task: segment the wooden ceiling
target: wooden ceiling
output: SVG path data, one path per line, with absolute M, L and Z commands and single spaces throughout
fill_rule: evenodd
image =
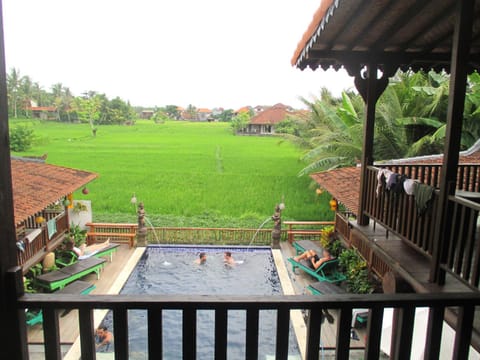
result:
M 455 22 L 455 13 L 458 0 L 323 0 L 298 46 L 292 59 L 292 64 L 302 70 L 308 67 L 314 70 L 320 67 L 325 70 L 331 67 L 337 69 L 351 65 L 357 68 L 373 61 L 381 66 L 393 66 L 405 71 L 409 69 L 416 71 L 421 70 L 449 71 Z M 472 35 L 469 70 L 471 72 L 480 68 L 480 0 L 475 0 L 475 16 Z

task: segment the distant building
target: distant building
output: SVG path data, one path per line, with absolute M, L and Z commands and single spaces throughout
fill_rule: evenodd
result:
M 141 118 L 144 119 L 151 119 L 154 114 L 154 111 L 152 110 L 143 110 L 140 115 Z
M 282 121 L 286 119 L 288 115 L 292 115 L 294 110 L 290 107 L 283 104 L 279 103 L 262 111 L 256 115 L 252 117 L 244 132 L 245 134 L 256 135 L 270 135 L 275 134 L 275 125 Z
M 45 106 L 32 106 L 26 109 L 30 110 L 32 114 L 32 117 L 35 118 L 45 120 L 54 120 L 58 119 L 58 117 L 57 108 L 53 107 Z
M 212 112 L 210 109 L 204 108 L 199 108 L 198 110 L 197 108 L 196 119 L 198 121 L 208 121 L 210 118 L 212 114 Z

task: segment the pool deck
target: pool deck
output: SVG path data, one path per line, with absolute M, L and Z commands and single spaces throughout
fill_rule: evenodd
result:
M 113 261 L 107 263 L 101 273 L 101 277 L 98 281 L 94 273 L 81 279 L 92 283 L 96 287 L 90 294 L 117 294 L 120 290 L 143 253 L 145 248 L 137 248 L 131 249 L 123 243 L 113 257 Z M 286 259 L 295 255 L 293 247 L 287 242 L 281 244 L 281 249 L 273 252 L 284 294 L 304 294 L 309 293 L 304 289 L 315 280 L 308 275 L 299 271 L 294 275 Z M 61 342 L 64 349 L 64 359 L 73 359 L 78 360 L 80 356 L 80 349 L 78 337 L 79 332 L 78 325 L 78 311 L 75 310 L 60 318 L 60 326 Z M 41 323 L 28 328 L 28 339 L 30 346 L 30 360 L 44 359 L 43 350 L 43 333 Z M 306 339 L 306 326 L 300 311 L 292 311 L 291 317 L 298 343 L 304 350 Z M 332 325 L 325 321 L 322 326 L 321 342 L 325 350 L 334 348 L 336 343 L 336 321 Z M 358 330 L 357 332 L 361 340 L 351 340 L 351 349 L 362 349 L 364 345 L 364 331 Z M 108 310 L 96 310 L 94 313 L 95 327 L 99 325 Z M 332 310 L 332 314 L 336 320 L 336 314 Z

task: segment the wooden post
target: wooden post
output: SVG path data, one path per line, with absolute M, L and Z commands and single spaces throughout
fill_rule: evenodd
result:
M 446 137 L 440 183 L 440 190 L 436 217 L 438 226 L 435 227 L 434 246 L 430 274 L 430 280 L 442 285 L 445 283 L 445 271 L 439 268 L 445 260 L 447 250 L 449 245 L 447 241 L 451 229 L 452 208 L 449 204 L 448 196 L 454 194 L 456 181 L 460 147 L 462 125 L 467 77 L 467 66 L 469 58 L 470 47 L 473 19 L 475 15 L 474 9 L 475 1 L 471 0 L 457 2 L 456 20 L 453 38 L 449 95 L 449 102 L 447 112 Z
M 23 324 L 16 304 L 16 298 L 21 295 L 17 292 L 23 290 L 23 281 L 20 288 L 18 276 L 14 281 L 9 281 L 8 270 L 16 265 L 16 237 L 14 215 L 9 138 L 8 111 L 7 90 L 3 25 L 2 1 L 0 0 L 0 169 L 0 268 L 0 319 L 0 331 L 3 335 L 2 341 L 4 345 L 0 347 L 0 359 L 28 359 L 25 316 L 23 314 Z

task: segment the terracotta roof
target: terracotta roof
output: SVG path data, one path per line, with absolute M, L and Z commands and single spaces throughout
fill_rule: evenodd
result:
M 205 108 L 201 108 L 197 109 L 197 112 L 200 113 L 209 113 L 213 112 L 209 109 Z
M 323 172 L 311 174 L 310 177 L 319 184 L 322 188 L 326 190 L 350 211 L 356 214 L 358 211 L 361 167 L 351 167 L 341 168 Z M 395 160 L 387 162 L 382 162 L 382 165 L 393 164 L 402 164 L 406 165 L 413 164 L 421 164 L 425 165 L 442 164 L 443 158 L 443 154 L 426 156 Z M 469 149 L 459 154 L 459 164 L 480 164 L 480 140 Z
M 336 69 L 343 66 L 356 72 L 364 65 L 373 60 L 381 66 L 387 65 L 404 70 L 411 69 L 415 71 L 432 69 L 439 71 L 443 69 L 449 72 L 449 64 L 451 57 L 457 0 L 413 0 L 391 1 L 369 0 L 323 0 L 294 52 L 291 63 L 302 70 L 307 67 L 327 69 L 331 66 Z M 471 41 L 469 72 L 479 68 L 480 46 L 480 28 L 474 19 Z M 475 12 L 477 17 L 480 6 L 480 0 L 475 0 Z
M 360 167 L 346 167 L 313 174 L 310 175 L 312 179 L 318 183 L 323 189 L 327 191 L 350 211 L 357 214 L 358 210 L 360 179 Z
M 290 108 L 285 105 L 281 104 L 277 104 L 263 111 L 252 117 L 249 123 L 252 124 L 275 124 L 280 122 L 284 120 L 288 114 L 292 114 L 288 109 Z
M 246 106 L 242 107 L 235 111 L 235 113 L 248 112 L 250 111 L 250 107 L 249 106 Z
M 95 179 L 97 174 L 85 171 L 48 164 L 38 160 L 12 158 L 11 162 L 15 221 L 17 224 L 21 222 L 67 195 L 75 191 Z

